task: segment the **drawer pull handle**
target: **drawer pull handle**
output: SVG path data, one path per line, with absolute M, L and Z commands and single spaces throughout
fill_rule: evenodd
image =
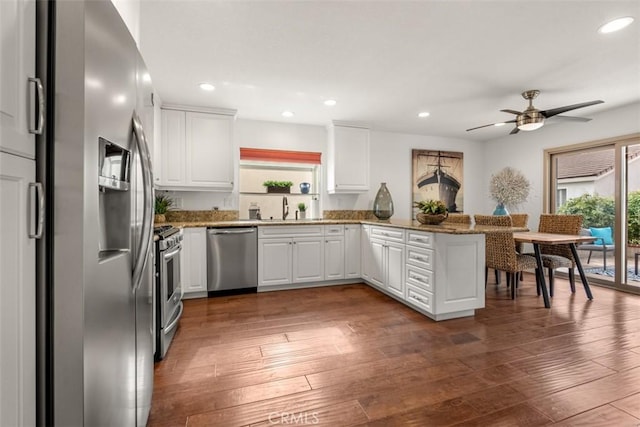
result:
M 412 259 L 420 261 L 426 262 L 428 261 L 424 258 L 419 256 L 415 256 L 411 257 Z
M 421 238 L 415 238 L 414 240 L 417 242 L 426 242 L 426 240 Z
M 428 284 L 428 282 L 422 278 L 420 277 L 411 275 L 410 278 L 417 281 L 427 284 Z
M 411 295 L 411 298 L 423 303 L 425 303 L 422 298 L 419 297 L 415 295 Z

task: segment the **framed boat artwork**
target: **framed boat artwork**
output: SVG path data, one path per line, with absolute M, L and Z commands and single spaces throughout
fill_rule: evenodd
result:
M 412 207 L 417 202 L 430 199 L 443 201 L 449 213 L 463 212 L 464 199 L 463 194 L 463 153 L 459 152 L 412 149 Z M 417 208 L 413 207 L 413 218 L 417 212 Z

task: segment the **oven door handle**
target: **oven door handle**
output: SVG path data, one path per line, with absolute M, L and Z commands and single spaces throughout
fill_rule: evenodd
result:
M 178 313 L 174 320 L 168 325 L 164 328 L 164 333 L 165 335 L 169 333 L 177 326 L 179 319 L 180 319 L 183 312 L 183 302 L 181 301 L 179 305 L 179 308 Z
M 167 260 L 173 257 L 179 253 L 181 251 L 182 247 L 181 245 L 177 245 L 175 249 L 170 252 L 166 253 L 163 253 L 163 259 L 166 260 Z

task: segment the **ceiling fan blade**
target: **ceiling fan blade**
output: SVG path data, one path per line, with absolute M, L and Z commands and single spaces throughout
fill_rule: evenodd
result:
M 495 124 L 490 124 L 476 127 L 465 130 L 467 131 L 475 130 L 478 129 L 493 126 L 497 125 L 494 123 Z M 510 120 L 512 121 L 500 122 L 497 123 L 514 123 L 517 121 L 515 120 Z
M 510 133 L 510 135 L 516 134 L 520 131 L 518 127 L 514 127 L 514 128 Z
M 573 116 L 555 115 L 557 116 L 553 116 L 550 120 L 550 122 L 558 121 L 573 122 L 587 122 L 592 120 L 591 118 L 577 117 Z
M 601 100 L 592 101 L 583 103 L 570 105 L 543 111 L 539 112 L 546 118 L 552 117 L 561 114 L 565 112 L 598 104 L 605 102 Z
M 515 110 L 509 109 L 502 109 L 501 112 L 504 112 L 513 114 L 518 115 L 522 114 L 523 113 Z

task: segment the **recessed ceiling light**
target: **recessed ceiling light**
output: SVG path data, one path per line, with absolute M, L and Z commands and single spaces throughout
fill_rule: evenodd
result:
M 635 18 L 627 16 L 627 17 L 618 18 L 607 23 L 601 26 L 598 30 L 599 33 L 605 34 L 618 31 L 626 27 L 631 24 Z
M 122 104 L 126 103 L 127 99 L 127 98 L 124 94 L 121 94 L 114 96 L 113 99 L 112 98 L 114 104 Z
M 328 99 L 324 101 L 324 105 L 327 106 L 335 106 L 337 104 L 336 100 L 330 99 Z
M 428 112 L 420 112 L 419 114 L 418 112 L 418 117 L 422 118 L 429 117 L 430 115 L 430 113 Z
M 506 123 L 502 122 L 498 123 L 495 123 L 494 126 L 498 127 L 506 125 Z
M 283 113 L 282 111 L 282 116 L 285 117 L 289 118 L 294 116 L 294 113 L 290 111 L 284 111 Z
M 202 90 L 207 91 L 211 91 L 215 90 L 215 86 L 209 83 L 205 83 L 200 83 L 199 86 Z

